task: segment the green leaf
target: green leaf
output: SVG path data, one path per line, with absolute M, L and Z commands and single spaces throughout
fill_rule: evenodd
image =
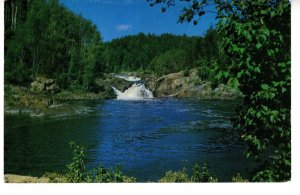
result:
M 237 78 L 241 78 L 243 73 L 243 71 L 241 71 L 237 73 Z
M 270 116 L 270 120 L 273 124 L 275 122 L 274 117 L 276 116 L 272 115 Z
M 224 77 L 227 78 L 228 78 L 229 74 L 230 73 L 226 71 L 224 72 L 223 73 Z
M 257 43 L 256 46 L 257 49 L 259 49 L 263 46 L 262 45 L 261 43 Z
M 261 84 L 261 88 L 264 90 L 268 90 L 269 88 L 270 87 L 266 84 Z
M 260 73 L 261 73 L 260 67 L 255 67 L 254 70 L 255 72 Z
M 276 12 L 275 11 L 271 11 L 271 15 L 270 13 L 271 17 L 272 19 L 276 14 Z

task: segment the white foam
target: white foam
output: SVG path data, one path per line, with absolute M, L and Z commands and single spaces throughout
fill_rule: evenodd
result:
M 153 96 L 152 92 L 145 87 L 144 84 L 133 84 L 132 86 L 123 92 L 122 92 L 114 87 L 112 87 L 116 95 L 118 100 L 137 100 L 152 99 L 153 97 Z
M 123 79 L 127 81 L 136 82 L 136 81 L 140 81 L 141 79 L 141 78 L 133 76 L 119 75 L 115 75 L 115 77 Z

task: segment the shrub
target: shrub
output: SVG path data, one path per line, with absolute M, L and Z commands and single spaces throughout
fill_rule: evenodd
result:
M 240 173 L 237 173 L 237 175 L 232 177 L 232 182 L 239 182 L 237 183 L 246 182 L 250 182 L 248 180 L 241 177 Z
M 85 160 L 84 147 L 82 146 L 77 145 L 75 142 L 69 142 L 70 146 L 73 150 L 73 154 L 72 161 L 68 166 L 67 164 L 67 173 L 66 175 L 68 182 L 74 183 L 83 182 L 85 181 Z
M 107 170 L 102 166 L 101 165 L 87 173 L 87 182 L 94 183 L 131 183 L 136 182 L 136 178 L 127 176 L 122 174 L 121 169 L 120 165 L 116 167 L 115 170 Z
M 202 169 L 202 171 L 200 171 L 200 168 L 197 163 L 193 168 L 193 174 L 191 178 L 191 181 L 194 182 L 218 182 L 217 178 L 213 177 L 209 171 L 207 166 L 206 163 L 204 163 Z
M 42 176 L 49 179 L 49 183 L 67 183 L 68 181 L 65 175 L 55 172 L 49 173 L 51 172 L 47 172 Z
M 188 174 L 186 173 L 186 169 L 181 170 L 183 171 L 179 171 L 175 172 L 171 171 L 166 172 L 165 176 L 159 180 L 159 182 L 164 183 L 185 183 L 190 181 Z
M 65 176 L 63 175 L 58 175 L 60 174 L 55 175 L 54 173 L 45 175 L 51 180 L 49 181 L 58 182 L 63 182 L 78 183 L 82 182 L 95 183 L 110 183 L 108 182 L 117 183 L 122 182 L 129 183 L 136 182 L 136 178 L 127 176 L 122 174 L 121 169 L 120 165 L 116 167 L 115 170 L 111 169 L 112 170 L 107 170 L 101 165 L 89 171 L 86 170 L 85 159 L 84 147 L 78 145 L 74 142 L 70 142 L 70 145 L 73 150 L 73 155 L 72 162 L 68 165 L 67 166 L 67 172 Z
M 186 169 L 181 170 L 183 171 L 179 171 L 175 172 L 171 171 L 166 172 L 165 176 L 158 181 L 160 182 L 165 183 L 171 183 L 173 182 L 178 183 L 197 182 L 218 182 L 217 178 L 213 176 L 212 175 L 209 171 L 207 166 L 205 162 L 200 170 L 200 168 L 197 163 L 193 168 L 193 172 L 191 177 L 188 176 Z

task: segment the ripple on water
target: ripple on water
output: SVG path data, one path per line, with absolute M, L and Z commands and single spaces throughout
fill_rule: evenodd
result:
M 100 102 L 70 106 L 69 113 L 75 113 L 66 119 L 63 110 L 61 110 L 61 115 L 49 120 L 41 120 L 36 123 L 37 119 L 7 118 L 5 122 L 5 172 L 12 172 L 22 174 L 40 175 L 47 171 L 64 170 L 66 165 L 71 159 L 68 141 L 74 141 L 86 146 L 88 167 L 95 166 L 101 164 L 107 167 L 113 167 L 117 165 L 122 165 L 124 173 L 137 177 L 141 181 L 146 181 L 152 178 L 158 178 L 170 170 L 179 170 L 184 167 L 190 168 L 196 164 L 207 162 L 219 177 L 230 180 L 232 175 L 228 175 L 227 172 L 243 172 L 248 165 L 243 159 L 243 153 L 240 146 L 227 135 L 227 130 L 231 129 L 229 118 L 233 116 L 234 102 L 167 99 L 154 99 L 150 101 L 123 101 L 111 100 Z M 80 107 L 80 111 L 75 109 Z

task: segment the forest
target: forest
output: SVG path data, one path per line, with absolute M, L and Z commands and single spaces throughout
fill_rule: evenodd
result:
M 115 39 L 109 42 L 103 42 L 100 33 L 95 25 L 90 21 L 85 19 L 81 16 L 73 13 L 56 0 L 52 0 L 48 1 L 44 0 L 26 1 L 20 0 L 9 0 L 5 4 L 5 83 L 19 84 L 23 85 L 32 81 L 38 76 L 43 76 L 56 79 L 58 85 L 62 88 L 69 88 L 76 85 L 88 91 L 93 89 L 94 79 L 97 77 L 101 77 L 102 73 L 139 71 L 146 72 L 150 74 L 161 75 L 184 70 L 189 70 L 193 68 L 200 68 L 201 76 L 204 80 L 214 80 L 213 76 L 218 69 L 223 69 L 226 65 L 226 57 L 220 48 L 221 46 L 221 37 L 216 30 L 212 27 L 202 36 L 196 37 L 180 36 L 169 34 L 156 35 L 152 34 L 146 35 L 142 33 Z
M 101 75 L 104 69 L 104 64 L 101 58 L 104 45 L 101 40 L 101 36 L 96 27 L 91 21 L 85 19 L 81 16 L 75 14 L 60 4 L 58 0 L 53 0 L 49 1 L 43 0 L 26 1 L 22 0 L 11 0 L 5 2 L 5 83 L 25 84 L 35 79 L 36 76 L 41 75 L 56 79 L 58 84 L 63 88 L 67 87 L 71 83 L 76 82 L 80 84 L 84 89 L 88 90 L 93 81 L 94 77 Z
M 226 62 L 225 56 L 220 49 L 220 35 L 211 27 L 203 37 L 198 37 L 178 36 L 170 34 L 163 34 L 158 36 L 151 34 L 146 35 L 142 33 L 136 35 L 123 37 L 118 39 L 115 39 L 110 42 L 105 44 L 105 48 L 104 57 L 106 65 L 106 69 L 108 72 L 131 71 L 144 71 L 159 75 L 172 73 L 173 72 L 178 72 L 182 70 L 189 70 L 193 68 L 205 68 L 209 64 L 217 66 L 225 66 Z
M 291 8 L 290 1 L 286 0 L 226 1 L 212 0 L 214 1 L 182 0 L 190 5 L 179 15 L 178 22 L 193 22 L 196 26 L 200 17 L 206 13 L 204 8 L 212 2 L 216 4 L 218 24 L 215 28 L 211 27 L 203 36 L 190 37 L 167 34 L 158 35 L 142 33 L 115 39 L 109 42 L 104 42 L 98 29 L 92 22 L 74 13 L 64 6 L 57 0 L 6 0 L 5 5 L 5 64 L 4 68 L 5 84 L 27 86 L 38 76 L 42 76 L 55 79 L 58 85 L 64 89 L 71 89 L 76 86 L 88 91 L 94 90 L 95 79 L 101 77 L 105 73 L 132 72 L 142 72 L 159 76 L 180 71 L 187 71 L 193 68 L 197 69 L 202 80 L 224 83 L 232 83 L 241 90 L 244 96 L 243 103 L 237 110 L 237 117 L 232 121 L 236 130 L 240 132 L 242 138 L 247 147 L 245 156 L 260 161 L 261 166 L 252 176 L 251 181 L 288 181 L 291 177 L 291 131 L 290 118 L 291 96 L 291 49 L 290 22 Z M 154 10 L 161 6 L 162 12 L 168 11 L 169 7 L 176 6 L 179 1 L 175 0 L 147 0 Z

